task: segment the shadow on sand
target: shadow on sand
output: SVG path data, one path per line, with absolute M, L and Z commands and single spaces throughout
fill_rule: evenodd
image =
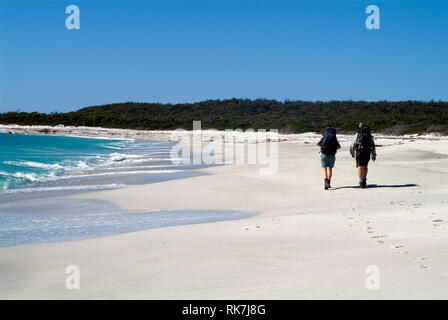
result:
M 416 184 L 411 184 L 393 185 L 382 185 L 372 184 L 368 184 L 366 187 L 366 189 L 373 188 L 399 188 L 414 187 L 419 186 Z M 349 189 L 357 189 L 360 187 L 358 186 L 345 186 L 341 187 L 331 188 L 330 190 Z

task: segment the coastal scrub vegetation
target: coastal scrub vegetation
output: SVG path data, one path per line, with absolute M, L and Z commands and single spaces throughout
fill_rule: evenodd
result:
M 337 128 L 341 132 L 353 132 L 361 121 L 369 124 L 375 132 L 394 134 L 437 132 L 448 134 L 448 102 L 440 102 L 402 101 L 398 102 L 380 101 L 375 102 L 355 101 L 330 101 L 326 102 L 292 101 L 281 101 L 262 99 L 235 99 L 209 100 L 193 103 L 170 104 L 129 102 L 87 107 L 77 111 L 64 113 L 10 112 L 0 114 L 0 123 L 5 124 L 34 125 L 48 125 L 95 126 L 109 128 L 164 130 L 181 128 L 192 129 L 193 120 L 202 120 L 202 128 L 227 129 L 278 129 L 284 133 L 318 132 L 329 126 Z

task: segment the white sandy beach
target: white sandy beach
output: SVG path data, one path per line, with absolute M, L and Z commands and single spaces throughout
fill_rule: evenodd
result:
M 229 165 L 203 169 L 207 175 L 115 190 L 84 194 L 76 197 L 107 200 L 129 210 L 158 210 L 177 209 L 206 210 L 223 209 L 256 211 L 260 213 L 247 219 L 148 230 L 109 237 L 69 242 L 0 249 L 0 299 L 19 299 L 258 299 L 447 299 L 448 292 L 448 139 L 437 137 L 377 137 L 378 160 L 370 164 L 369 181 L 374 187 L 363 190 L 353 188 L 357 183 L 355 162 L 348 153 L 349 137 L 340 137 L 343 147 L 338 154 L 332 185 L 334 190 L 324 191 L 316 135 L 287 135 L 279 145 L 279 172 L 274 175 L 260 175 L 258 167 L 249 165 Z M 81 290 L 67 290 L 65 286 L 65 267 L 78 264 L 81 272 Z M 371 291 L 366 286 L 366 268 L 371 265 L 378 266 L 380 273 L 380 289 Z

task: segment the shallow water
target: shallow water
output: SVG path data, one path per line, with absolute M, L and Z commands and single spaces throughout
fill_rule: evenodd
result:
M 201 166 L 173 165 L 170 160 L 170 153 L 173 143 L 107 139 L 97 139 L 70 137 L 0 134 L 0 247 L 8 247 L 100 237 L 122 233 L 162 227 L 243 218 L 253 214 L 248 212 L 234 211 L 133 211 L 123 210 L 107 202 L 77 199 L 68 199 L 67 196 L 77 193 L 121 188 L 131 185 L 151 183 L 195 176 L 203 174 L 194 170 Z
M 76 240 L 108 236 L 129 232 L 179 225 L 202 223 L 245 218 L 255 213 L 244 211 L 203 210 L 199 211 L 183 210 L 157 211 L 137 211 L 123 210 L 112 204 L 104 201 L 84 199 L 51 198 L 50 202 L 48 198 L 27 200 L 23 202 L 12 202 L 4 206 L 0 215 L 0 247 L 10 247 L 55 242 Z

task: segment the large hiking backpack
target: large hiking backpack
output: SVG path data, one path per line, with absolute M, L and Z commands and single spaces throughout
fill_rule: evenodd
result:
M 370 154 L 371 146 L 371 132 L 370 127 L 364 125 L 359 129 L 355 149 L 360 152 L 369 152 Z
M 332 155 L 336 154 L 338 145 L 338 143 L 336 135 L 336 129 L 332 128 L 326 128 L 323 134 L 323 136 L 321 146 L 321 152 L 326 155 Z

